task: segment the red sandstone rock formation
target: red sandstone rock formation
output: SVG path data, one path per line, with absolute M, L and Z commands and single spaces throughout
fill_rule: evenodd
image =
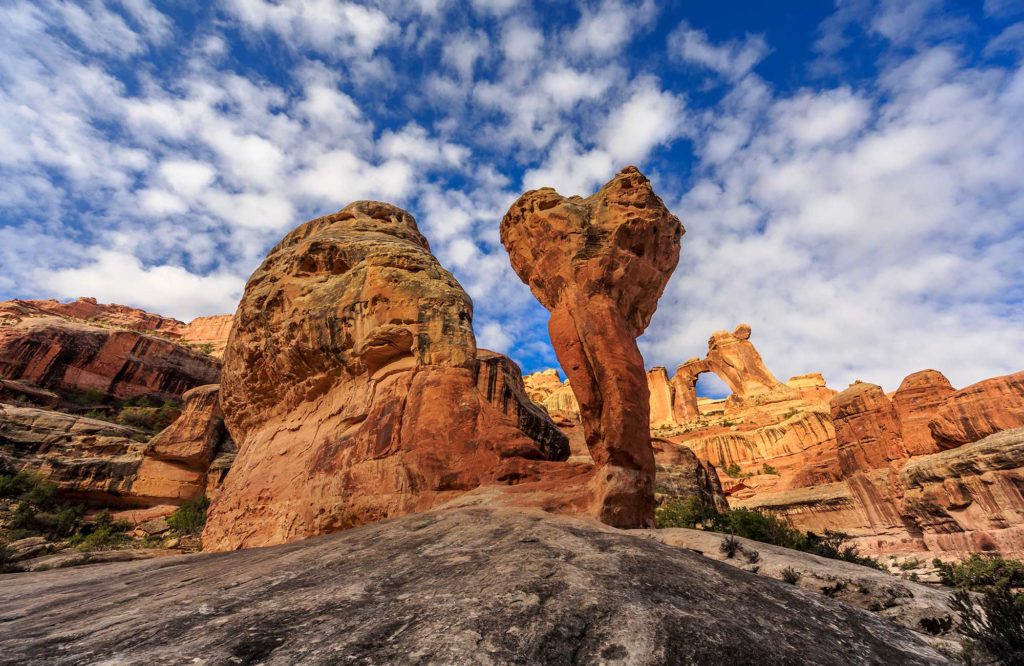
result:
M 708 369 L 716 374 L 728 385 L 734 396 L 741 399 L 778 389 L 785 388 L 766 367 L 760 355 L 750 341 L 751 329 L 748 324 L 740 324 L 732 333 L 725 331 L 716 331 L 709 340 L 706 360 Z
M 936 413 L 930 425 L 931 433 L 940 447 L 946 449 L 977 441 L 987 436 L 1006 429 L 1024 427 L 1024 371 L 1013 374 L 987 379 L 962 389 L 948 396 Z
M 898 415 L 901 425 L 904 444 L 909 455 L 924 455 L 937 452 L 942 449 L 933 437 L 929 425 L 941 405 L 955 391 L 947 379 L 940 371 L 928 369 L 914 373 L 905 378 L 891 399 Z
M 655 465 L 649 437 L 649 397 L 643 361 L 635 340 L 647 327 L 666 284 L 678 261 L 682 226 L 653 191 L 649 182 L 635 167 L 627 167 L 593 196 L 565 198 L 549 188 L 527 192 L 514 203 L 501 222 L 501 238 L 516 272 L 550 313 L 549 331 L 555 352 L 578 400 L 588 447 L 598 469 L 591 488 L 598 493 L 596 510 L 601 520 L 616 526 L 633 527 L 652 524 Z
M 834 397 L 831 403 L 831 415 L 836 433 L 839 466 L 843 476 L 851 476 L 857 472 L 880 468 L 891 462 L 907 458 L 907 452 L 903 442 L 900 420 L 896 410 L 881 388 L 874 384 L 858 382 Z
M 677 368 L 672 380 L 673 398 L 673 415 L 675 422 L 681 424 L 696 421 L 700 416 L 696 391 L 696 385 L 699 375 L 709 371 L 706 361 L 698 358 L 691 358 Z
M 224 425 L 223 415 L 219 403 L 219 385 L 206 385 L 184 393 L 185 407 L 181 415 L 168 427 L 152 439 L 146 449 L 135 480 L 131 487 L 131 495 L 147 498 L 154 502 L 178 503 L 204 495 L 213 495 L 223 476 L 233 459 L 236 448 Z M 217 469 L 211 473 L 211 467 L 216 457 L 219 461 Z
M 535 427 L 542 416 L 513 404 L 520 386 L 504 360 L 478 359 L 472 327 L 472 303 L 455 279 L 437 263 L 411 215 L 389 204 L 362 201 L 297 227 L 276 246 L 248 281 L 225 353 L 221 397 L 226 423 L 239 447 L 237 458 L 209 512 L 203 539 L 206 549 L 223 550 L 295 540 L 395 515 L 432 508 L 487 483 L 502 487 L 546 478 L 544 459 L 564 459 L 568 452 L 547 429 Z M 545 463 L 577 474 L 580 468 L 563 463 Z M 538 442 L 520 429 L 523 423 L 538 437 Z
M 59 393 L 93 391 L 118 399 L 147 395 L 163 399 L 176 399 L 189 388 L 218 381 L 219 361 L 162 338 L 138 332 L 96 325 L 50 313 L 27 302 L 9 301 L 0 304 L 0 374 L 6 379 L 22 380 Z
M 214 315 L 216 316 L 201 317 L 194 319 L 181 329 L 181 340 L 189 344 L 203 348 L 209 346 L 210 354 L 217 358 L 221 358 L 226 347 L 233 320 L 233 315 Z
M 99 304 L 95 298 L 85 297 L 64 304 L 55 300 L 43 300 L 13 301 L 43 312 L 130 330 L 165 333 L 176 336 L 185 325 L 181 321 L 127 306 L 115 304 Z
M 666 371 L 665 367 L 655 367 L 647 372 L 647 382 L 650 393 L 650 423 L 652 428 L 664 424 L 674 423 L 673 410 L 673 390 Z
M 0 471 L 7 474 L 29 469 L 57 484 L 61 497 L 70 501 L 94 502 L 111 505 L 122 504 L 131 505 L 130 490 L 144 450 L 146 437 L 136 429 L 111 423 L 48 410 L 0 404 Z

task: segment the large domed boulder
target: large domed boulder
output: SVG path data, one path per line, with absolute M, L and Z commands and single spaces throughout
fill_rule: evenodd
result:
M 523 461 L 564 460 L 569 454 L 564 438 L 538 423 L 543 413 L 499 408 L 509 374 L 493 367 L 495 387 L 501 374 L 503 388 L 490 396 L 478 389 L 482 371 L 472 327 L 473 304 L 453 276 L 436 261 L 411 214 L 386 203 L 363 201 L 299 226 L 274 247 L 247 283 L 225 351 L 221 401 L 227 426 L 240 451 L 212 506 L 203 537 L 205 549 L 222 550 L 292 541 L 405 513 L 426 510 L 484 484 L 507 485 L 540 479 L 540 473 Z

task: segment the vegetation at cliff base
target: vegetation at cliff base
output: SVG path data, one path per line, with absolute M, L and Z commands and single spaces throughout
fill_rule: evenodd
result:
M 171 529 L 180 534 L 187 535 L 198 535 L 205 524 L 207 516 L 207 510 L 211 502 L 204 496 L 199 498 L 186 501 L 167 518 L 167 522 Z
M 824 557 L 846 561 L 881 570 L 883 566 L 874 558 L 860 554 L 855 546 L 847 545 L 850 536 L 844 533 L 827 530 L 821 535 L 796 529 L 778 517 L 762 510 L 735 508 L 719 511 L 696 498 L 692 497 L 684 500 L 664 502 L 656 511 L 656 524 L 658 528 L 678 527 L 714 531 L 810 553 Z
M 995 555 L 985 556 L 976 553 L 958 563 L 945 563 L 935 558 L 932 563 L 938 570 L 944 584 L 958 588 L 949 605 L 961 619 L 956 629 L 965 637 L 961 660 L 968 664 L 998 663 L 1010 665 L 1024 664 L 1024 591 L 1024 562 Z

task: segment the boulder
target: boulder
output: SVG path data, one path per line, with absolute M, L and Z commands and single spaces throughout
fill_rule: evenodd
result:
M 939 447 L 946 449 L 976 441 L 1003 430 L 1024 427 L 1024 371 L 1013 374 L 987 379 L 959 390 L 946 397 L 929 426 L 932 434 Z
M 912 632 L 879 616 L 811 591 L 752 574 L 646 537 L 570 517 L 511 511 L 471 509 L 411 515 L 313 539 L 266 548 L 94 566 L 78 570 L 20 574 L 0 579 L 0 652 L 9 663 L 41 663 L 57 656 L 87 655 L 88 661 L 129 661 L 133 663 L 389 663 L 822 664 L 950 664 Z
M 589 198 L 563 197 L 551 188 L 529 191 L 514 202 L 500 224 L 500 235 L 515 271 L 550 313 L 549 328 L 552 344 L 579 404 L 587 446 L 598 469 L 591 480 L 594 514 L 609 524 L 634 527 L 652 524 L 655 468 L 649 433 L 649 394 L 643 361 L 635 339 L 645 330 L 678 260 L 683 227 L 635 167 L 627 167 Z
M 277 244 L 247 282 L 224 356 L 221 405 L 238 453 L 212 504 L 203 536 L 204 549 L 225 550 L 297 540 L 409 512 L 423 511 L 487 483 L 507 487 L 543 478 L 541 461 L 565 459 L 569 451 L 557 433 L 543 424 L 544 415 L 522 405 L 509 361 L 478 359 L 472 324 L 472 303 L 455 278 L 438 264 L 411 214 L 386 203 L 359 201 L 333 214 L 300 225 Z
M 711 463 L 700 460 L 692 450 L 685 446 L 658 438 L 651 438 L 656 464 L 656 501 L 660 504 L 664 502 L 684 500 L 695 498 L 704 505 L 722 511 L 729 507 L 722 490 L 722 486 L 715 468 Z

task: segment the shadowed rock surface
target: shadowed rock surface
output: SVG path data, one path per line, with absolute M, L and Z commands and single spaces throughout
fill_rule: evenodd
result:
M 123 664 L 237 663 L 524 664 L 622 663 L 641 664 L 934 664 L 947 662 L 908 631 L 858 609 L 782 583 L 758 577 L 647 538 L 576 518 L 475 509 L 412 515 L 327 536 L 269 548 L 0 577 L 0 663 L 86 664 L 102 661 Z

